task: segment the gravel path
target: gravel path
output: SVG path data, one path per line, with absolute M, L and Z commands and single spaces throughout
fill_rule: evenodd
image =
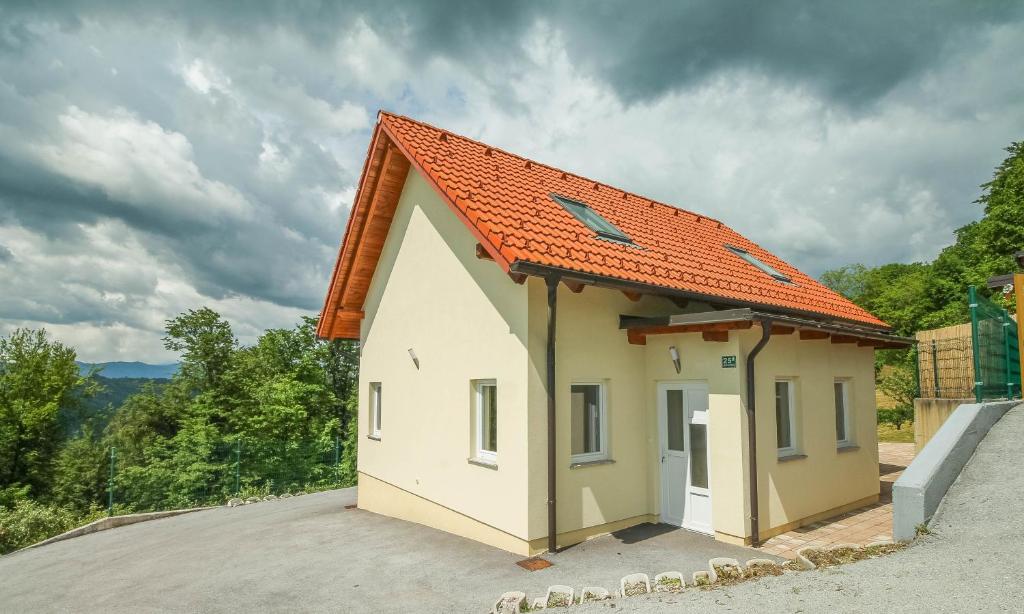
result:
M 992 429 L 947 495 L 931 524 L 932 535 L 924 536 L 907 549 L 893 555 L 821 571 L 802 572 L 709 591 L 690 590 L 678 596 L 629 598 L 574 608 L 577 613 L 610 612 L 848 612 L 1024 612 L 1024 488 L 1024 404 L 1009 411 Z

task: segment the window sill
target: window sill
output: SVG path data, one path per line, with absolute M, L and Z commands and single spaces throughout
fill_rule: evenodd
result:
M 367 437 L 366 438 L 371 440 L 380 442 L 382 438 L 378 435 L 373 435 L 369 434 L 365 436 Z
M 572 462 L 569 467 L 571 469 L 576 469 L 588 467 L 602 465 L 613 464 L 616 462 L 611 459 L 601 459 L 597 460 Z
M 494 470 L 498 470 L 498 466 L 496 462 L 488 460 L 472 457 L 471 457 L 466 460 L 469 464 L 486 468 Z
M 808 455 L 804 454 L 791 453 L 781 456 L 779 456 L 777 460 L 780 463 L 793 461 L 797 460 L 806 459 Z
M 843 444 L 837 446 L 837 453 L 852 452 L 860 450 L 860 446 L 853 444 Z

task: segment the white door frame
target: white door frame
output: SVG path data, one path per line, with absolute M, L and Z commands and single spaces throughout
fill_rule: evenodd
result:
M 694 518 L 691 513 L 693 508 L 689 503 L 691 495 L 710 499 L 711 495 L 710 482 L 707 489 L 691 486 L 691 459 L 690 424 L 708 424 L 709 412 L 706 407 L 703 411 L 693 411 L 692 405 L 687 399 L 687 391 L 703 391 L 707 396 L 708 388 L 707 382 L 688 380 L 675 380 L 657 382 L 657 419 L 659 434 L 659 455 L 660 513 L 662 522 L 702 533 L 713 534 L 711 518 Z M 668 451 L 667 412 L 667 390 L 681 390 L 683 395 L 684 423 L 684 453 Z M 682 484 L 670 485 L 668 481 L 668 473 L 664 469 L 666 460 L 673 455 L 685 457 L 686 473 Z M 684 502 L 682 518 L 671 517 L 668 509 L 670 488 L 679 488 Z M 707 465 L 710 473 L 710 457 Z

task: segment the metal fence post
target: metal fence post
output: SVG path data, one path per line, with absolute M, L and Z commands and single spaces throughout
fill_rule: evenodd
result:
M 335 480 L 335 484 L 336 486 L 340 485 L 340 435 L 336 435 L 335 441 L 334 454 Z
M 240 474 L 241 452 L 241 439 L 237 439 L 236 442 L 235 484 L 235 494 L 240 493 Z
M 979 331 L 978 304 L 976 289 L 973 285 L 968 288 L 969 307 L 971 319 L 973 362 L 973 367 L 974 373 L 973 378 L 976 402 L 980 403 L 982 400 L 982 387 L 983 385 L 980 360 L 981 360 L 980 352 Z
M 931 344 L 932 367 L 933 375 L 933 388 L 935 392 L 935 398 L 943 398 L 941 392 L 939 381 L 939 371 L 937 363 L 937 345 L 936 340 L 932 339 Z
M 1006 399 L 1010 399 L 1014 398 L 1014 385 L 1012 376 L 1010 346 L 1010 331 L 1011 321 L 1008 310 L 1003 309 L 1001 314 L 1005 362 L 1004 361 L 1007 393 Z
M 114 492 L 115 473 L 116 453 L 116 447 L 112 446 L 110 450 L 110 465 L 108 487 L 108 516 L 113 516 Z

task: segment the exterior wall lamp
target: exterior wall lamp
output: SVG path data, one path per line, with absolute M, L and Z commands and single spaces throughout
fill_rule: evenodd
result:
M 669 353 L 673 363 L 676 372 L 678 375 L 681 371 L 681 363 L 679 353 L 675 346 L 669 346 Z

